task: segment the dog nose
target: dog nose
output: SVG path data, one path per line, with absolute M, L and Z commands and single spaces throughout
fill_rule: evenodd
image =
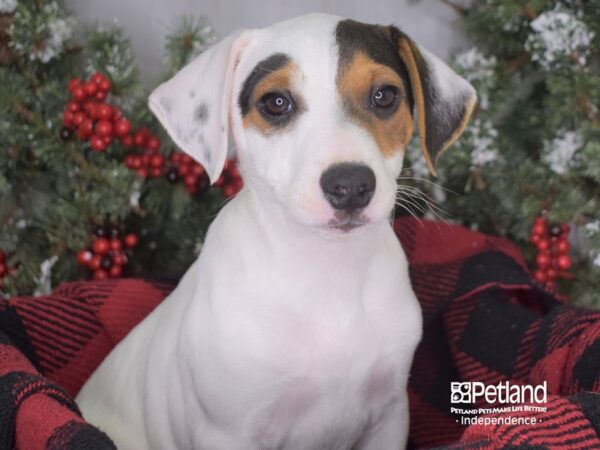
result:
M 373 170 L 364 164 L 354 163 L 340 163 L 331 166 L 323 173 L 320 179 L 320 184 L 323 192 L 327 200 L 334 209 L 350 212 L 368 205 L 374 193 L 376 184 L 376 179 Z

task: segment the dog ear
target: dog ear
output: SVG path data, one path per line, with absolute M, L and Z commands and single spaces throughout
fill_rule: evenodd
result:
M 418 132 L 421 147 L 431 174 L 436 175 L 435 163 L 439 156 L 460 137 L 474 110 L 477 101 L 476 92 L 469 82 L 457 74 L 441 60 L 426 50 L 418 46 L 406 35 L 394 27 L 390 27 L 390 34 L 398 49 L 399 55 L 406 66 L 417 111 Z
M 177 146 L 203 165 L 211 181 L 216 181 L 223 169 L 226 160 L 228 148 L 229 116 L 234 73 L 242 51 L 250 41 L 249 32 L 242 31 L 234 34 L 209 48 L 177 73 L 174 77 L 158 86 L 149 97 L 149 107 L 167 131 Z

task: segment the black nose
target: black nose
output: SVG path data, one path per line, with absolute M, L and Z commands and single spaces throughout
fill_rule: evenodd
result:
M 340 163 L 331 166 L 323 173 L 320 179 L 320 184 L 326 198 L 333 208 L 350 212 L 368 205 L 373 195 L 375 189 L 376 183 L 375 175 L 371 168 L 363 164 L 355 163 Z

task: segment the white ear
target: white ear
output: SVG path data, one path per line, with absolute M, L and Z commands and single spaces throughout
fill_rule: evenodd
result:
M 435 175 L 435 162 L 442 153 L 459 138 L 467 124 L 475 108 L 477 100 L 476 92 L 469 82 L 457 74 L 441 60 L 415 43 L 403 33 L 392 27 L 391 34 L 398 46 L 399 55 L 406 65 L 409 76 L 417 113 L 420 143 L 429 169 Z
M 229 122 L 229 108 L 235 69 L 242 51 L 250 40 L 248 32 L 238 32 L 226 38 L 208 49 L 177 73 L 174 77 L 158 86 L 149 97 L 149 106 L 171 137 L 176 145 L 204 166 L 211 181 L 216 181 L 222 172 L 227 155 Z

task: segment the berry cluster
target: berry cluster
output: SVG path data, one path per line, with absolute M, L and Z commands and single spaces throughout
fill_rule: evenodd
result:
M 16 269 L 13 267 L 9 267 L 6 259 L 6 255 L 0 248 L 0 289 L 2 288 L 3 284 L 3 279 L 7 276 L 13 274 Z
M 533 245 L 537 246 L 538 252 L 536 259 L 536 269 L 534 273 L 534 278 L 551 289 L 555 289 L 555 282 L 557 278 L 570 278 L 571 276 L 568 271 L 572 265 L 572 260 L 569 255 L 570 245 L 568 240 L 568 236 L 570 228 L 568 224 L 549 224 L 545 216 L 538 216 L 534 223 L 530 239 Z
M 185 187 L 191 194 L 205 190 L 209 185 L 209 179 L 203 166 L 201 165 L 188 155 L 179 151 L 173 151 L 167 161 L 166 177 L 172 183 L 182 180 Z M 231 159 L 226 161 L 222 174 L 214 184 L 214 186 L 220 189 L 225 197 L 229 198 L 239 192 L 243 185 L 242 179 L 237 169 L 236 161 Z
M 97 227 L 93 229 L 93 240 L 90 248 L 84 249 L 77 253 L 76 258 L 79 264 L 89 268 L 93 273 L 93 278 L 97 280 L 105 279 L 109 277 L 114 278 L 118 278 L 122 276 L 123 270 L 127 263 L 133 249 L 138 245 L 139 239 L 135 233 L 126 234 L 121 240 L 118 228 Z
M 122 141 L 123 145 L 127 148 L 136 147 L 144 151 L 141 153 L 130 153 L 125 156 L 124 163 L 130 169 L 135 170 L 138 175 L 143 178 L 152 177 L 158 177 L 163 176 L 165 160 L 164 156 L 158 152 L 161 144 L 160 139 L 152 134 L 147 128 L 141 128 L 132 136 L 130 140 Z
M 132 128 L 130 121 L 124 117 L 119 109 L 105 102 L 111 87 L 111 81 L 101 73 L 96 73 L 87 82 L 77 78 L 71 79 L 68 83 L 68 88 L 71 94 L 71 99 L 67 104 L 63 114 L 63 123 L 64 127 L 61 131 L 61 137 L 65 139 L 70 138 L 73 133 L 82 141 L 88 141 L 92 149 L 99 152 L 104 152 L 117 136 L 123 142 L 132 139 L 130 135 Z
M 159 151 L 162 142 L 145 127 L 134 132 L 131 122 L 124 117 L 121 110 L 105 101 L 111 88 L 111 81 L 101 73 L 96 73 L 88 80 L 84 81 L 78 78 L 71 79 L 67 84 L 72 98 L 67 104 L 63 116 L 63 127 L 61 137 L 68 140 L 74 133 L 82 141 L 88 141 L 92 149 L 99 152 L 105 151 L 117 138 L 125 149 L 138 149 L 128 153 L 124 159 L 124 164 L 143 178 L 156 178 L 164 175 L 172 183 L 182 181 L 186 189 L 192 194 L 206 189 L 210 183 L 203 167 L 186 154 L 178 151 L 173 151 L 167 160 Z M 238 193 L 244 184 L 237 170 L 235 162 L 230 160 L 226 164 L 222 175 L 215 183 L 216 187 L 220 188 L 224 196 L 228 198 Z
M 221 175 L 214 185 L 222 190 L 224 196 L 227 198 L 231 197 L 238 193 L 243 188 L 243 181 L 237 168 L 237 164 L 235 160 L 227 160 L 223 171 Z
M 182 152 L 174 150 L 171 154 L 168 160 L 168 167 L 166 173 L 166 177 L 169 182 L 176 183 L 181 179 L 187 191 L 191 194 L 205 190 L 209 184 L 209 180 L 203 166 L 198 163 L 190 156 Z

